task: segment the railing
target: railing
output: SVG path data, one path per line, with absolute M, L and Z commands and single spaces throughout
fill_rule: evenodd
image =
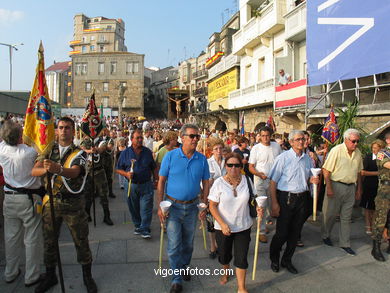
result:
M 241 57 L 234 55 L 231 54 L 222 58 L 222 60 L 217 64 L 212 67 L 208 70 L 208 76 L 209 80 L 213 78 L 223 72 L 227 71 L 227 70 L 232 68 L 232 67 L 240 65 L 240 61 Z
M 229 93 L 229 109 L 241 108 L 244 107 L 258 105 L 273 103 L 275 94 L 275 86 L 274 88 L 275 81 L 274 79 L 270 79 L 258 83 L 254 85 L 241 89 L 236 90 Z
M 203 87 L 193 90 L 193 96 L 197 96 L 202 95 L 204 96 L 208 94 L 208 88 L 206 87 Z
M 283 16 L 286 12 L 286 5 L 285 0 L 274 0 L 257 12 L 258 16 L 253 18 L 246 24 L 236 33 L 233 36 L 233 54 L 242 54 L 244 47 L 252 48 L 257 45 L 261 42 L 260 37 L 269 33 L 274 33 L 280 30 L 284 27 L 285 22 Z
M 303 40 L 305 38 L 306 26 L 306 2 L 302 2 L 297 6 L 286 14 L 285 17 L 286 22 L 285 31 L 285 40 L 299 41 Z
M 195 79 L 199 79 L 205 77 L 209 76 L 208 75 L 208 71 L 206 69 L 202 69 L 202 70 L 197 71 L 194 73 L 193 74 L 193 78 Z

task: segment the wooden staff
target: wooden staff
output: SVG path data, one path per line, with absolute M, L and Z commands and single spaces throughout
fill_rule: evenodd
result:
M 206 233 L 204 225 L 204 220 L 201 220 L 201 227 L 203 236 L 203 240 L 204 248 L 207 252 L 207 244 L 206 237 Z
M 128 198 L 130 198 L 131 190 L 132 176 L 130 179 L 129 177 L 128 192 Z M 133 174 L 134 170 L 133 169 L 135 161 L 136 161 L 135 159 L 131 159 L 131 165 L 130 172 L 132 172 Z
M 258 255 L 259 237 L 260 233 L 261 217 L 257 217 L 257 230 L 256 235 L 255 248 L 254 261 L 253 265 L 252 280 L 255 280 L 256 269 L 258 256 Z
M 162 260 L 163 246 L 164 230 L 164 225 L 162 222 L 161 224 L 160 241 L 159 258 L 159 268 L 162 268 Z

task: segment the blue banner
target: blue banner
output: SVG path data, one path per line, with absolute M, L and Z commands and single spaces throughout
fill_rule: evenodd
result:
M 307 0 L 307 48 L 308 82 L 310 86 L 329 83 L 339 80 L 351 79 L 390 71 L 390 1 L 384 0 Z

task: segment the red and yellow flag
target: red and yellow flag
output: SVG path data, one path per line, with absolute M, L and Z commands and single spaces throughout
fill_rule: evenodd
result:
M 50 99 L 48 93 L 45 77 L 44 66 L 44 49 L 41 41 L 38 52 L 38 64 L 36 70 L 36 75 L 27 108 L 23 133 L 23 139 L 25 143 L 35 148 L 39 155 L 44 155 L 49 153 L 54 143 L 55 136 L 54 127 L 54 122 Z

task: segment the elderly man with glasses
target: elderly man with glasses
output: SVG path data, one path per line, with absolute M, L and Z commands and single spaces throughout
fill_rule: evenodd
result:
M 286 268 L 290 273 L 294 274 L 298 273 L 297 269 L 293 266 L 292 261 L 299 235 L 306 218 L 308 206 L 307 205 L 307 196 L 309 196 L 309 183 L 319 184 L 319 177 L 310 177 L 310 170 L 312 166 L 310 158 L 304 151 L 305 138 L 303 131 L 293 130 L 289 135 L 289 141 L 292 147 L 291 149 L 277 156 L 269 173 L 270 183 L 270 191 L 272 199 L 272 210 L 271 215 L 277 217 L 276 232 L 272 240 L 270 248 L 271 269 L 275 272 L 279 272 L 279 266 L 280 252 L 283 245 L 287 242 L 286 248 L 281 260 L 281 266 Z
M 190 275 L 184 274 L 190 263 L 192 257 L 194 236 L 196 228 L 198 211 L 197 204 L 199 203 L 200 185 L 201 182 L 203 187 L 201 197 L 202 202 L 207 203 L 207 198 L 209 191 L 209 181 L 210 175 L 209 168 L 206 157 L 195 150 L 200 138 L 198 126 L 191 124 L 184 124 L 180 131 L 180 135 L 182 142 L 182 146 L 167 153 L 162 162 L 159 174 L 159 179 L 157 193 L 159 204 L 163 199 L 165 191 L 166 193 L 165 198 L 172 203 L 167 220 L 167 230 L 168 244 L 167 248 L 170 267 L 174 270 L 174 274 L 172 282 L 171 293 L 177 293 L 182 291 L 182 280 L 186 281 L 190 281 Z M 159 206 L 158 213 L 161 223 L 165 222 L 166 217 Z M 200 217 L 205 218 L 205 212 L 203 212 Z
M 360 200 L 362 192 L 362 184 L 360 172 L 363 168 L 362 158 L 361 153 L 357 147 L 360 139 L 360 134 L 358 130 L 354 129 L 349 129 L 344 132 L 344 143 L 335 146 L 329 153 L 323 166 L 323 170 L 326 186 L 326 194 L 323 205 L 322 239 L 325 245 L 334 246 L 330 238 L 331 232 L 336 220 L 338 214 L 340 218 L 339 245 L 348 254 L 353 256 L 357 254 L 350 248 L 350 226 L 353 207 L 355 200 Z

